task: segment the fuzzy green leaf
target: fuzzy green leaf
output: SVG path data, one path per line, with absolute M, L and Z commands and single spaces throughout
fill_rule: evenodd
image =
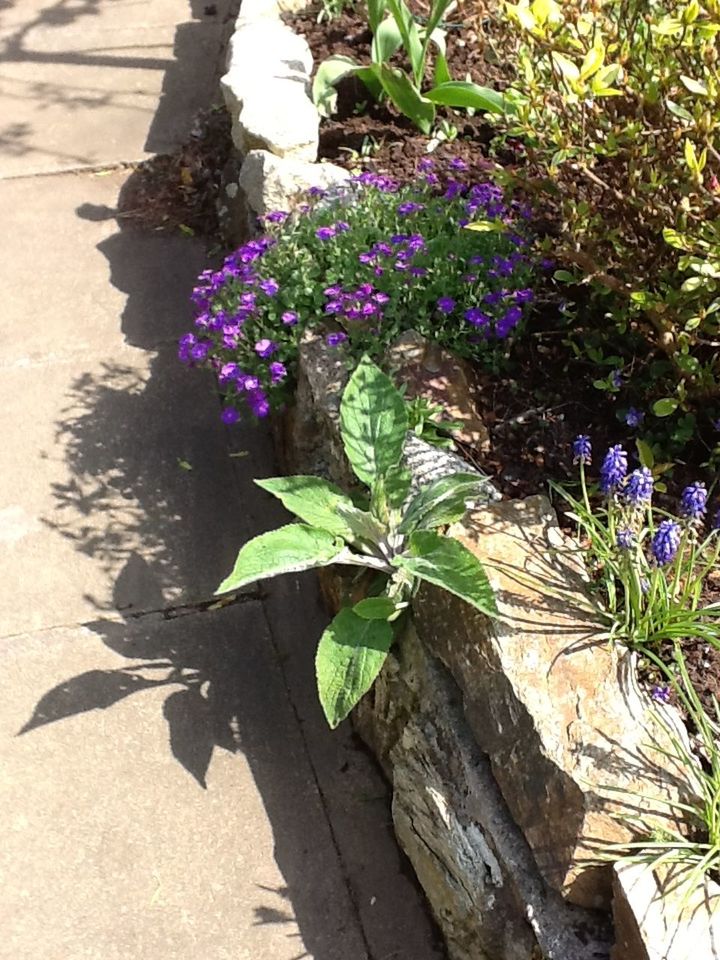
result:
M 257 580 L 293 572 L 297 572 L 333 563 L 342 552 L 344 546 L 329 532 L 301 524 L 290 524 L 259 536 L 249 541 L 240 549 L 233 570 L 217 589 L 216 595 L 232 591 Z
M 457 596 L 488 616 L 495 617 L 498 613 L 493 591 L 483 567 L 479 560 L 457 540 L 442 536 L 432 531 L 417 531 L 410 536 L 408 553 L 396 557 L 392 563 L 414 576 L 440 587 Z
M 344 391 L 340 408 L 341 430 L 345 450 L 353 470 L 359 479 L 368 486 L 372 486 L 377 477 L 383 476 L 400 461 L 408 425 L 407 407 L 391 380 L 368 357 L 364 357 L 352 375 Z
M 355 509 L 351 500 L 338 488 L 320 477 L 298 475 L 300 476 L 270 478 L 254 481 L 257 485 L 280 499 L 284 506 L 306 523 L 348 540 L 353 539 L 353 531 L 348 523 L 338 511 L 339 507 L 351 511 Z
M 388 620 L 391 615 L 395 612 L 396 608 L 395 604 L 388 596 L 380 596 L 376 597 L 369 597 L 362 600 L 355 604 L 353 611 L 356 615 L 364 619 L 373 620 Z
M 476 474 L 460 473 L 441 478 L 426 486 L 411 502 L 399 528 L 401 534 L 420 529 L 434 529 L 443 525 L 452 523 L 460 519 L 466 511 L 466 501 L 482 496 L 488 482 Z
M 337 727 L 370 688 L 381 670 L 393 641 L 393 628 L 384 620 L 367 620 L 357 615 L 349 608 L 345 608 L 337 615 L 321 637 L 316 654 L 316 673 L 319 697 L 324 712 L 331 729 Z

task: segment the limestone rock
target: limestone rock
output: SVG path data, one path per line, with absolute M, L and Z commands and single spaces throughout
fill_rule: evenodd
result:
M 682 773 L 647 742 L 669 747 L 666 730 L 653 721 L 653 706 L 621 679 L 623 663 L 617 651 L 598 634 L 598 620 L 586 598 L 581 562 L 567 548 L 548 500 L 541 496 L 491 505 L 470 515 L 448 531 L 481 559 L 495 588 L 501 619 L 492 623 L 446 592 L 433 588 L 421 589 L 413 608 L 419 636 L 448 667 L 462 691 L 467 720 L 481 749 L 489 756 L 496 779 L 515 820 L 524 833 L 545 881 L 573 903 L 594 909 L 610 906 L 611 866 L 597 865 L 596 856 L 604 844 L 631 840 L 629 826 L 612 815 L 622 809 L 645 810 L 651 819 L 661 820 L 667 808 L 656 805 L 653 798 L 677 799 Z M 615 787 L 628 792 L 620 795 L 609 792 Z
M 237 28 L 230 41 L 227 72 L 221 79 L 221 87 L 232 122 L 232 136 L 236 147 L 244 155 L 255 149 L 265 149 L 279 156 L 314 162 L 317 154 L 319 130 L 319 117 L 309 94 L 312 58 L 307 42 L 278 20 L 268 16 L 253 20 L 239 20 Z
M 463 422 L 464 428 L 456 434 L 461 440 L 479 450 L 486 451 L 489 447 L 489 437 L 487 429 L 479 414 L 474 400 L 475 380 L 470 364 L 427 340 L 415 331 L 407 331 L 393 344 L 388 352 L 388 364 L 399 381 L 407 385 L 407 398 L 421 397 L 443 408 L 445 419 Z
M 361 703 L 355 714 L 356 725 L 383 765 L 393 784 L 393 818 L 398 838 L 411 862 L 446 938 L 451 960 L 525 960 L 538 955 L 550 960 L 599 960 L 608 956 L 609 931 L 603 916 L 567 904 L 543 884 L 523 836 L 510 816 L 485 757 L 478 751 L 463 716 L 460 691 L 446 670 L 430 656 L 411 628 L 393 650 L 372 692 Z
M 706 877 L 688 890 L 688 870 L 678 865 L 655 868 L 642 864 L 616 864 L 614 870 L 614 892 L 613 909 L 616 942 L 611 954 L 612 960 L 716 960 L 720 957 L 720 887 Z
M 311 163 L 289 158 L 284 159 L 264 150 L 252 150 L 245 158 L 241 169 L 238 184 L 250 209 L 257 217 L 273 210 L 289 210 L 297 198 L 313 187 L 326 189 L 340 185 L 350 177 L 346 170 L 329 163 Z
M 242 0 L 238 18 L 236 25 L 243 21 L 251 21 L 263 18 L 279 18 L 281 11 L 281 4 L 276 0 Z

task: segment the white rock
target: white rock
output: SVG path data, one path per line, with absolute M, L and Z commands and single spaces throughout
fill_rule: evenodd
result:
M 265 150 L 252 150 L 245 158 L 239 177 L 239 186 L 250 209 L 257 215 L 262 215 L 272 210 L 286 210 L 290 208 L 294 199 L 312 187 L 325 189 L 341 184 L 350 177 L 347 171 L 332 164 L 311 163 L 300 160 L 279 157 Z
M 236 98 L 242 100 L 244 95 L 253 93 L 262 98 L 264 82 L 269 78 L 301 75 L 307 80 L 312 70 L 313 60 L 307 41 L 277 19 L 266 17 L 255 20 L 238 19 L 236 29 L 229 43 L 227 62 L 227 75 L 220 80 L 223 87 L 231 83 Z
M 279 18 L 281 7 L 277 0 L 242 0 L 237 24 L 246 21 L 253 21 L 265 18 Z
M 720 957 L 720 887 L 706 878 L 688 890 L 685 869 L 677 865 L 654 870 L 646 864 L 616 864 L 614 872 L 614 895 L 613 908 L 616 942 L 611 955 L 613 960 L 716 960 Z

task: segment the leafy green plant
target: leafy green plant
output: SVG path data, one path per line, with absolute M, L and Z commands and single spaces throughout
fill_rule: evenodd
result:
M 324 21 L 331 21 L 342 15 L 346 9 L 355 7 L 356 0 L 321 0 L 321 7 L 317 19 L 318 24 Z
M 411 497 L 411 477 L 401 461 L 409 421 L 404 400 L 387 376 L 367 358 L 363 358 L 349 381 L 341 399 L 340 418 L 344 448 L 355 475 L 370 491 L 368 510 L 359 507 L 337 487 L 318 477 L 300 476 L 255 481 L 275 496 L 301 520 L 257 537 L 242 546 L 232 571 L 216 591 L 220 594 L 236 590 L 255 580 L 330 565 L 357 566 L 378 576 L 372 592 L 351 607 L 344 607 L 321 636 L 315 660 L 320 701 L 331 728 L 337 726 L 370 688 L 381 669 L 394 639 L 393 627 L 407 610 L 411 597 L 421 581 L 440 586 L 492 617 L 497 613 L 492 588 L 478 559 L 457 541 L 440 535 L 436 530 L 462 517 L 467 501 L 481 496 L 483 480 L 475 474 L 458 474 L 435 481 Z
M 576 441 L 575 456 L 579 459 L 581 498 L 576 498 L 556 483 L 551 484 L 553 491 L 568 504 L 567 516 L 576 524 L 582 551 L 588 563 L 598 611 L 608 624 L 608 636 L 631 647 L 656 650 L 662 642 L 695 637 L 720 648 L 720 603 L 703 603 L 703 587 L 708 574 L 715 568 L 720 552 L 720 535 L 715 518 L 714 529 L 705 535 L 702 519 L 706 511 L 707 492 L 702 484 L 691 484 L 682 493 L 679 519 L 651 504 L 655 480 L 651 468 L 645 465 L 627 474 L 627 454 L 619 445 L 611 448 L 606 455 L 601 469 L 600 486 L 602 500 L 598 503 L 588 485 L 584 466 L 590 459 L 589 438 L 581 437 Z M 648 451 L 640 446 L 641 455 L 647 456 Z
M 684 797 L 676 802 L 656 796 L 649 799 L 673 816 L 679 816 L 687 826 L 686 833 L 666 823 L 662 830 L 649 830 L 645 819 L 640 813 L 622 816 L 637 832 L 639 839 L 628 844 L 610 845 L 603 850 L 606 858 L 632 863 L 644 863 L 654 869 L 664 865 L 679 865 L 684 868 L 680 879 L 688 897 L 706 874 L 717 875 L 720 870 L 720 711 L 717 700 L 713 697 L 713 717 L 706 711 L 692 683 L 680 647 L 675 645 L 673 662 L 669 665 L 649 653 L 657 669 L 667 680 L 685 714 L 697 748 L 667 720 L 657 717 L 667 736 L 669 747 L 662 751 L 684 775 Z M 653 749 L 658 750 L 657 744 L 648 744 Z M 628 794 L 618 788 L 617 793 Z
M 438 106 L 472 109 L 493 113 L 506 111 L 512 108 L 497 91 L 468 81 L 452 80 L 445 53 L 445 35 L 440 26 L 452 0 L 433 0 L 426 23 L 418 24 L 404 0 L 367 0 L 368 22 L 373 35 L 370 65 L 362 65 L 343 55 L 330 56 L 319 66 L 313 85 L 313 99 L 321 114 L 328 117 L 335 111 L 337 102 L 336 84 L 343 78 L 352 74 L 362 80 L 375 100 L 385 96 L 424 133 L 430 135 L 434 125 Z M 433 83 L 425 90 L 430 45 L 435 47 Z M 410 67 L 409 72 L 393 65 L 391 61 L 401 48 Z
M 451 434 L 463 428 L 464 424 L 460 421 L 449 420 L 443 418 L 443 407 L 438 404 L 434 404 L 423 397 L 417 397 L 406 402 L 409 420 L 408 429 L 429 444 L 444 449 L 453 449 L 454 445 Z
M 634 360 L 633 389 L 645 397 L 649 411 L 658 399 L 668 421 L 661 429 L 677 433 L 676 442 L 687 440 L 694 428 L 686 414 L 702 410 L 707 423 L 720 412 L 720 301 L 718 244 L 720 235 L 720 154 L 715 147 L 720 123 L 720 7 L 715 0 L 607 0 L 601 4 L 588 0 L 522 0 L 504 5 L 504 30 L 498 33 L 504 58 L 515 66 L 505 98 L 513 109 L 502 124 L 502 138 L 521 143 L 526 162 L 510 175 L 526 182 L 532 170 L 532 187 L 542 190 L 561 221 L 560 241 L 554 251 L 578 281 L 591 285 L 597 326 L 611 350 Z

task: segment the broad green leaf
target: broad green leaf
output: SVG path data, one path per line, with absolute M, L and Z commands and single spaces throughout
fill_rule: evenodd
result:
M 337 110 L 337 97 L 336 84 L 344 77 L 358 70 L 358 64 L 349 57 L 341 55 L 335 55 L 323 61 L 319 66 L 313 82 L 312 91 L 313 102 L 322 116 L 329 117 Z
M 396 605 L 389 597 L 383 596 L 369 597 L 360 601 L 352 608 L 354 613 L 361 618 L 369 620 L 387 620 L 396 611 Z
M 351 500 L 338 487 L 319 477 L 301 475 L 288 477 L 269 478 L 255 481 L 258 486 L 276 496 L 288 510 L 310 525 L 325 530 L 334 535 L 350 541 L 353 537 L 353 530 L 337 511 L 340 506 L 347 510 L 355 510 Z
M 705 84 L 693 78 L 686 75 L 681 75 L 680 80 L 689 92 L 701 96 L 708 96 L 708 89 Z
M 668 99 L 665 103 L 669 111 L 675 116 L 688 122 L 694 122 L 694 117 L 687 109 Z
M 406 467 L 401 464 L 397 464 L 389 469 L 385 475 L 385 491 L 388 503 L 391 507 L 396 509 L 401 507 L 405 501 L 409 492 L 412 481 L 411 473 Z
M 636 445 L 640 462 L 642 466 L 652 470 L 655 464 L 655 460 L 652 448 L 649 443 L 639 438 L 636 441 Z
M 324 712 L 331 729 L 337 727 L 370 688 L 381 670 L 393 641 L 393 629 L 387 621 L 362 619 L 349 608 L 344 608 L 335 618 L 323 634 L 318 645 L 316 660 L 316 673 L 319 697 Z
M 507 231 L 507 226 L 500 220 L 479 220 L 465 225 L 464 229 L 482 233 L 492 232 L 505 234 Z
M 371 31 L 375 34 L 381 22 L 387 8 L 387 4 L 386 0 L 367 0 L 368 12 L 368 20 Z
M 432 531 L 416 531 L 409 537 L 409 552 L 394 558 L 393 563 L 414 576 L 440 587 L 461 598 L 488 616 L 497 616 L 497 608 L 492 588 L 482 565 L 478 559 L 458 541 L 438 534 Z
M 382 97 L 383 93 L 383 89 L 376 71 L 376 65 L 356 68 L 355 74 L 364 84 L 373 98 L 379 101 Z
M 552 61 L 564 78 L 572 82 L 577 81 L 580 77 L 580 71 L 576 64 L 563 54 L 553 50 L 551 54 Z
M 450 82 L 452 82 L 452 78 L 449 69 L 446 57 L 444 54 L 438 51 L 435 58 L 435 65 L 434 82 L 436 86 Z
M 674 248 L 684 251 L 691 249 L 688 239 L 685 236 L 674 229 L 666 227 L 667 228 L 663 228 L 663 237 L 668 244 Z
M 249 541 L 240 549 L 233 570 L 217 589 L 216 595 L 232 591 L 257 580 L 328 565 L 334 562 L 343 550 L 343 545 L 329 532 L 301 524 L 290 524 L 259 536 Z
M 598 44 L 588 51 L 582 62 L 579 75 L 581 80 L 587 80 L 599 71 L 603 64 L 605 55 L 605 50 L 602 44 Z M 604 86 L 609 86 L 609 84 L 604 84 Z
M 651 28 L 651 29 L 660 36 L 669 36 L 679 34 L 683 29 L 683 23 L 678 19 L 670 16 L 666 16 L 655 26 Z
M 406 74 L 399 70 L 395 70 L 384 64 L 376 68 L 376 72 L 384 91 L 397 109 L 415 123 L 424 134 L 430 134 L 435 118 L 435 107 L 429 100 L 423 97 Z
M 401 460 L 408 423 L 407 407 L 391 380 L 365 355 L 352 375 L 343 394 L 340 409 L 341 431 L 346 454 L 357 477 L 368 486 L 372 486 L 377 476 L 383 476 Z
M 654 403 L 652 409 L 655 416 L 664 417 L 671 415 L 677 408 L 680 402 L 675 398 L 662 398 Z
M 401 34 L 393 17 L 387 17 L 380 24 L 374 35 L 372 45 L 372 58 L 373 62 L 378 64 L 387 62 L 397 51 L 402 45 L 403 39 Z
M 433 102 L 447 106 L 461 108 L 470 108 L 496 114 L 512 114 L 516 112 L 514 105 L 502 94 L 488 87 L 483 87 L 469 81 L 450 81 L 436 86 L 425 95 L 427 99 Z
M 365 541 L 375 545 L 385 537 L 385 529 L 371 513 L 353 506 L 347 507 L 339 504 L 338 514 L 352 532 L 353 538 L 359 541 Z
M 481 497 L 487 483 L 478 474 L 460 473 L 440 478 L 427 486 L 412 500 L 399 528 L 400 533 L 408 533 L 414 530 L 431 529 L 457 521 L 466 513 L 466 501 Z

